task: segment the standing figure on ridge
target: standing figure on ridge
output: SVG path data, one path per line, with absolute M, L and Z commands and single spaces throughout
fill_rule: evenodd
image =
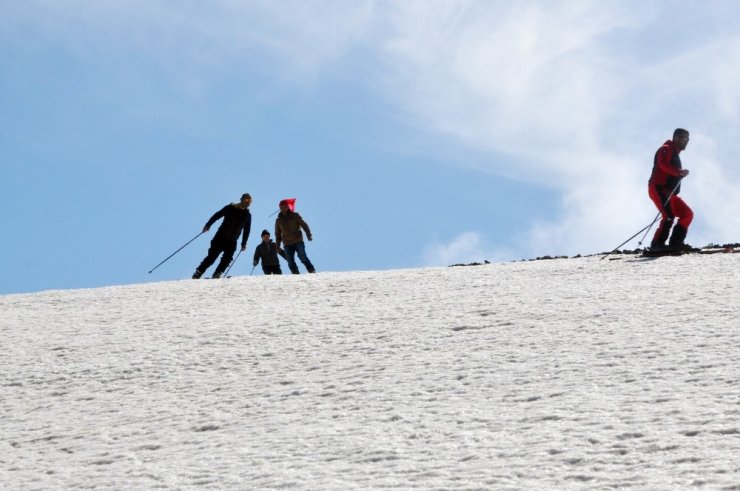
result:
M 256 266 L 261 260 L 263 273 L 266 275 L 282 275 L 282 272 L 279 261 L 278 256 L 279 255 L 285 258 L 285 253 L 271 240 L 269 230 L 263 230 L 261 235 L 262 241 L 255 249 L 253 261 L 253 266 Z
M 280 211 L 275 223 L 275 242 L 279 248 L 282 241 L 289 268 L 292 274 L 300 274 L 295 259 L 296 252 L 299 258 L 309 273 L 315 273 L 315 269 L 305 252 L 305 245 L 303 239 L 302 229 L 306 232 L 306 236 L 309 241 L 312 241 L 312 234 L 308 225 L 299 214 L 294 211 L 293 207 L 294 199 L 289 200 L 282 200 L 279 204 Z
M 199 279 L 208 268 L 215 262 L 219 255 L 224 253 L 211 278 L 220 278 L 231 262 L 236 249 L 238 237 L 242 233 L 241 251 L 245 251 L 251 225 L 251 214 L 248 208 L 252 201 L 250 194 L 246 193 L 242 195 L 239 203 L 232 203 L 225 206 L 211 217 L 203 228 L 203 232 L 207 232 L 216 221 L 223 217 L 222 223 L 213 238 L 210 245 L 207 255 L 196 269 L 191 278 Z
M 679 153 L 685 149 L 689 141 L 689 131 L 679 128 L 674 131 L 672 140 L 668 140 L 656 151 L 653 168 L 648 188 L 650 198 L 661 213 L 661 221 L 651 242 L 650 249 L 656 251 L 666 248 L 666 240 L 670 237 L 668 248 L 680 251 L 692 248 L 685 243 L 689 226 L 693 219 L 693 211 L 679 196 L 681 179 L 689 175 L 688 169 L 683 169 Z M 677 218 L 677 223 L 673 227 L 673 221 Z

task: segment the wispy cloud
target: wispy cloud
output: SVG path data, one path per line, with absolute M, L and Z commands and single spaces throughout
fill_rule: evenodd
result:
M 153 1 L 102 2 L 30 0 L 21 6 L 0 6 L 4 26 L 30 24 L 85 53 L 99 49 L 136 50 L 138 55 L 155 57 L 166 70 L 182 75 L 183 83 L 198 87 L 203 77 L 217 77 L 221 70 L 237 70 L 245 74 L 266 72 L 299 91 L 326 78 L 347 78 L 386 102 L 387 110 L 430 141 L 442 138 L 460 147 L 491 157 L 475 161 L 477 169 L 559 189 L 562 197 L 557 220 L 549 223 L 534 223 L 520 242 L 535 254 L 588 252 L 614 245 L 650 220 L 655 212 L 645 193 L 654 151 L 677 125 L 690 128 L 693 140 L 683 158 L 692 173 L 683 189 L 687 201 L 696 208 L 697 218 L 689 238 L 698 241 L 739 239 L 733 236 L 740 227 L 740 202 L 731 198 L 740 184 L 740 174 L 733 162 L 739 150 L 735 133 L 740 114 L 740 68 L 728 61 L 740 57 L 740 36 L 736 31 L 740 14 L 733 2 L 705 2 L 668 9 L 655 2 L 566 0 L 510 2 L 463 0 L 352 1 L 213 2 L 177 4 Z M 472 233 L 426 253 L 442 259 L 472 255 L 485 237 Z M 90 46 L 84 34 L 93 31 L 102 46 Z
M 593 151 L 599 148 L 604 111 L 616 96 L 617 86 L 610 76 L 613 63 L 599 38 L 633 20 L 618 10 L 587 2 L 566 2 L 544 5 L 532 3 L 497 4 L 488 7 L 483 2 L 447 3 L 448 8 L 431 8 L 427 2 L 406 2 L 393 17 L 394 31 L 384 45 L 392 90 L 390 94 L 407 113 L 410 121 L 429 130 L 454 136 L 466 144 L 511 156 L 517 168 L 515 172 L 520 178 L 538 182 L 564 179 L 582 170 L 572 164 L 573 147 Z M 492 171 L 503 165 L 508 173 L 512 162 L 491 161 Z
M 421 256 L 422 264 L 429 266 L 446 266 L 454 264 L 465 264 L 473 262 L 498 261 L 512 259 L 512 251 L 492 248 L 486 241 L 485 237 L 477 232 L 465 232 L 446 242 L 434 242 L 425 246 Z
M 692 236 L 699 242 L 736 233 L 740 204 L 712 191 L 738 188 L 737 172 L 728 168 L 739 148 L 728 130 L 736 123 L 740 97 L 737 68 L 727 63 L 727 52 L 737 53 L 738 34 L 719 27 L 714 37 L 694 28 L 711 18 L 726 27 L 739 19 L 724 3 L 664 12 L 639 2 L 584 2 L 452 3 L 406 2 L 391 15 L 394 29 L 382 49 L 388 56 L 389 95 L 404 112 L 410 125 L 457 140 L 461 144 L 508 158 L 491 158 L 487 170 L 554 187 L 562 190 L 561 215 L 556 222 L 535 224 L 525 241 L 537 253 L 554 249 L 569 253 L 602 250 L 650 220 L 654 212 L 645 192 L 654 151 L 676 126 L 687 126 L 704 146 L 692 145 L 684 155 L 685 164 L 695 171 L 684 187 L 684 195 L 700 211 Z
M 349 52 L 358 45 L 372 25 L 375 17 L 374 2 L 370 0 L 359 0 L 351 2 L 286 0 L 279 2 L 216 0 L 208 3 L 188 2 L 174 4 L 159 0 L 98 1 L 70 0 L 63 3 L 47 0 L 30 0 L 21 4 L 0 4 L 0 24 L 6 31 L 0 38 L 12 36 L 13 31 L 25 42 L 29 42 L 28 30 L 85 56 L 98 56 L 102 64 L 115 65 L 121 53 L 133 53 L 140 59 L 156 60 L 162 69 L 181 74 L 188 71 L 204 79 L 216 78 L 224 72 L 257 76 L 263 71 L 272 80 L 283 78 L 296 85 L 305 84 L 341 59 L 347 62 Z
M 447 243 L 434 243 L 426 246 L 423 255 L 423 260 L 426 265 L 439 266 L 448 265 L 460 262 L 470 262 L 481 259 L 483 253 L 480 249 L 481 245 L 481 238 L 479 234 L 474 232 L 470 232 L 460 235 Z

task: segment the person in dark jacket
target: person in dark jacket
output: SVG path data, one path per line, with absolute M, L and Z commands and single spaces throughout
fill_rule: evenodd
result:
M 216 221 L 223 218 L 222 222 L 212 240 L 207 255 L 196 269 L 192 277 L 194 279 L 199 279 L 208 268 L 215 262 L 219 255 L 223 254 L 219 263 L 211 278 L 220 278 L 231 262 L 237 246 L 237 241 L 241 233 L 241 251 L 245 251 L 247 242 L 251 227 L 251 214 L 248 208 L 253 200 L 248 192 L 242 195 L 239 203 L 232 203 L 225 206 L 211 217 L 203 228 L 203 232 L 207 232 Z
M 261 236 L 262 242 L 256 247 L 253 260 L 253 266 L 257 266 L 261 259 L 263 273 L 266 275 L 282 275 L 282 272 L 279 261 L 278 256 L 279 255 L 285 258 L 285 254 L 283 250 L 278 248 L 276 244 L 271 240 L 269 231 L 263 229 Z
M 691 247 L 685 244 L 685 240 L 689 226 L 693 219 L 693 210 L 679 197 L 681 180 L 690 174 L 687 169 L 683 169 L 679 153 L 685 149 L 689 141 L 689 131 L 679 128 L 674 131 L 672 140 L 666 141 L 656 152 L 651 176 L 649 180 L 649 196 L 661 214 L 661 221 L 651 242 L 650 250 L 660 250 L 666 248 L 666 240 L 670 237 L 668 247 L 677 250 L 682 250 Z M 678 222 L 673 226 L 676 217 Z
M 309 273 L 315 273 L 315 268 L 307 256 L 305 251 L 302 230 L 306 232 L 306 237 L 311 242 L 313 237 L 308 225 L 299 214 L 295 212 L 291 209 L 286 199 L 279 203 L 280 212 L 275 223 L 275 240 L 278 248 L 282 242 L 289 268 L 292 274 L 300 274 L 295 259 L 296 252 L 299 258 L 306 268 Z

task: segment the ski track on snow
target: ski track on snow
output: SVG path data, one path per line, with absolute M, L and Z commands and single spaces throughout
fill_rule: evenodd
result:
M 740 301 L 740 255 L 669 257 L 647 262 L 587 258 L 500 264 L 470 267 L 169 282 L 95 289 L 0 296 L 1 320 L 0 482 L 3 488 L 281 488 L 338 489 L 395 487 L 406 489 L 676 489 L 705 486 L 711 489 L 740 489 L 740 377 L 738 369 Z

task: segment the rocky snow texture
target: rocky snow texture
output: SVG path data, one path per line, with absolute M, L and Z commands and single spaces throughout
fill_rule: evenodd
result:
M 344 490 L 389 488 L 410 489 L 740 489 L 740 254 L 646 259 L 620 256 L 603 262 L 596 257 L 452 268 L 178 281 L 94 289 L 1 296 L 0 487 L 7 489 L 184 489 L 191 488 Z

